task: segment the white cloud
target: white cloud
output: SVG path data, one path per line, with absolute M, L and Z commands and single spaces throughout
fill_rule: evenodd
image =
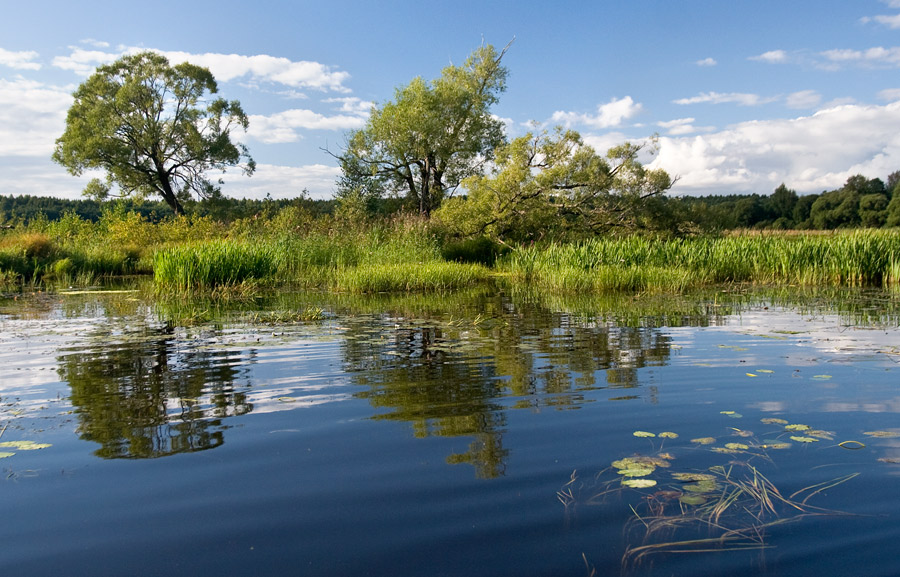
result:
M 344 113 L 353 114 L 365 117 L 368 117 L 372 107 L 375 106 L 373 102 L 360 99 L 356 97 L 342 97 L 340 98 L 331 98 L 323 100 L 323 102 L 330 103 L 339 103 L 340 105 L 339 110 Z
M 248 137 L 267 144 L 296 142 L 302 138 L 299 130 L 343 130 L 361 128 L 365 123 L 365 118 L 358 115 L 347 115 L 327 116 L 304 109 L 291 109 L 267 116 L 259 115 L 249 115 L 250 126 L 247 133 Z
M 71 71 L 82 76 L 87 76 L 93 73 L 98 66 L 110 63 L 116 60 L 121 54 L 107 52 L 100 50 L 86 50 L 82 48 L 74 47 L 70 47 L 71 53 L 66 56 L 58 56 L 53 58 L 52 65 L 58 68 Z
M 49 157 L 53 150 L 55 141 L 64 131 L 66 113 L 73 100 L 69 92 L 59 87 L 20 78 L 10 80 L 0 78 L 0 156 L 30 156 Z
M 593 115 L 560 111 L 554 112 L 550 119 L 551 123 L 561 124 L 567 127 L 575 125 L 584 125 L 597 129 L 604 129 L 619 126 L 626 120 L 640 113 L 643 107 L 640 103 L 635 103 L 630 96 L 619 99 L 613 98 L 609 103 L 598 105 L 597 114 Z
M 342 85 L 350 77 L 349 73 L 335 70 L 329 66 L 309 61 L 293 61 L 286 58 L 263 55 L 243 56 L 245 55 L 212 53 L 196 54 L 181 52 L 153 50 L 166 56 L 174 64 L 188 61 L 194 64 L 209 68 L 218 81 L 243 80 L 253 82 L 267 82 L 291 87 L 345 93 L 350 91 Z M 70 47 L 70 55 L 53 58 L 53 65 L 59 68 L 72 71 L 83 76 L 91 75 L 97 66 L 109 63 L 126 54 L 139 52 L 146 49 L 133 47 L 129 48 L 120 47 L 118 51 L 88 50 L 78 47 Z
M 805 90 L 789 94 L 785 99 L 785 103 L 789 108 L 796 109 L 807 109 L 816 107 L 821 103 L 822 97 L 816 90 Z
M 787 53 L 783 50 L 772 50 L 756 56 L 748 58 L 751 60 L 761 61 L 771 63 L 782 63 L 787 61 Z
M 281 166 L 269 164 L 258 164 L 253 176 L 248 178 L 237 171 L 231 171 L 223 175 L 224 184 L 222 188 L 223 193 L 230 197 L 263 199 L 268 193 L 273 198 L 296 198 L 305 188 L 312 198 L 324 199 L 332 197 L 336 180 L 340 173 L 340 167 L 317 164 L 295 167 Z
M 658 126 L 666 130 L 667 134 L 674 136 L 696 133 L 697 132 L 708 132 L 714 130 L 714 127 L 696 127 L 692 124 L 695 122 L 695 118 L 683 118 L 660 122 L 657 123 Z
M 834 64 L 842 64 L 885 65 L 900 66 L 900 47 L 893 47 L 889 48 L 879 47 L 874 47 L 866 50 L 836 49 L 821 52 L 821 55 L 828 61 Z
M 295 88 L 307 88 L 325 91 L 332 91 L 345 93 L 350 91 L 342 84 L 350 77 L 349 73 L 335 70 L 329 66 L 309 61 L 292 61 L 286 58 L 263 55 L 244 56 L 235 54 L 219 54 L 215 53 L 193 54 L 182 52 L 171 52 L 159 51 L 174 63 L 186 61 L 209 68 L 216 78 L 223 81 L 245 78 L 255 81 L 281 84 Z
M 32 51 L 10 51 L 0 48 L 0 66 L 6 66 L 14 69 L 27 70 L 40 70 L 41 64 L 33 61 L 40 55 L 36 52 Z
M 96 48 L 109 48 L 110 44 L 107 42 L 98 40 L 91 38 L 85 38 L 80 41 L 81 44 L 87 45 Z
M 682 194 L 704 194 L 745 192 L 768 193 L 783 182 L 799 192 L 810 193 L 839 187 L 850 176 L 857 174 L 882 178 L 900 166 L 900 101 L 883 106 L 846 105 L 822 110 L 810 116 L 777 120 L 745 122 L 716 133 L 683 138 L 661 137 L 659 154 L 650 166 L 663 168 L 681 177 L 674 192 Z
M 586 145 L 590 146 L 596 151 L 604 155 L 609 149 L 622 144 L 628 140 L 625 134 L 618 132 L 611 132 L 600 135 L 587 135 L 583 136 L 583 140 Z
M 710 57 L 696 61 L 696 66 L 707 67 L 717 66 L 717 61 Z
M 886 89 L 881 91 L 877 93 L 877 97 L 882 100 L 890 102 L 900 100 L 900 88 L 896 88 L 894 89 Z
M 676 104 L 684 105 L 706 103 L 720 104 L 725 103 L 735 103 L 742 106 L 754 106 L 764 104 L 776 100 L 772 98 L 763 98 L 756 94 L 744 93 L 729 93 L 705 92 L 693 97 L 680 99 L 673 101 Z

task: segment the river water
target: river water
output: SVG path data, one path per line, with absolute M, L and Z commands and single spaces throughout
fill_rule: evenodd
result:
M 352 298 L 345 295 L 286 293 L 228 305 L 214 302 L 178 303 L 155 300 L 136 290 L 31 293 L 0 301 L 0 565 L 5 575 L 691 575 L 898 575 L 900 439 L 900 308 L 891 294 L 842 291 L 824 295 L 714 293 L 681 298 L 635 296 L 571 300 L 489 293 Z M 296 320 L 296 311 L 313 311 L 315 320 Z

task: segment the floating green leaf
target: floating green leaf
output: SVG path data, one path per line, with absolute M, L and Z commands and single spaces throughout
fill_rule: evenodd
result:
M 678 438 L 679 434 L 672 432 L 663 432 L 659 434 L 659 437 L 664 438 L 672 438 L 670 439 Z
M 759 375 L 752 373 L 746 373 L 746 376 L 751 377 L 756 377 Z
M 778 418 L 761 418 L 761 422 L 765 424 L 772 424 L 787 425 L 789 422 L 786 420 Z
M 12 456 L 16 453 L 8 452 L 0 452 L 0 459 L 7 458 Z
M 734 411 L 720 411 L 720 415 L 721 414 L 725 415 L 731 418 L 742 418 L 743 415 Z
M 710 493 L 717 490 L 717 485 L 715 481 L 711 480 L 705 480 L 685 485 L 682 488 L 686 491 L 693 493 Z
M 789 443 L 777 440 L 764 440 L 762 445 L 760 445 L 760 448 L 767 449 L 771 449 L 780 450 L 789 449 L 792 445 Z
M 752 431 L 738 429 L 732 427 L 732 431 L 733 429 L 735 435 L 741 437 L 750 437 L 754 436 Z
M 817 430 L 809 430 L 805 432 L 809 436 L 827 440 L 834 440 L 835 433 L 831 431 Z
M 705 445 L 714 444 L 717 440 L 713 437 L 703 437 L 701 438 L 690 439 L 692 443 L 696 443 L 701 445 Z
M 773 370 L 763 369 L 757 369 L 757 372 L 760 373 L 774 373 L 774 371 Z
M 0 442 L 0 447 L 7 448 L 12 448 L 20 450 L 37 450 L 47 448 L 53 445 L 44 443 L 36 443 L 32 441 L 8 441 L 6 442 Z
M 874 431 L 864 432 L 865 435 L 878 438 L 893 438 L 900 437 L 900 433 L 895 432 L 891 431 L 877 430 L 879 431 Z
M 627 477 L 643 477 L 652 474 L 656 468 L 648 467 L 636 467 L 634 468 L 622 469 L 618 471 L 618 474 Z
M 706 498 L 699 494 L 690 494 L 686 495 L 682 495 L 679 499 L 679 501 L 685 504 L 690 505 L 702 505 L 708 502 Z
M 790 424 L 785 426 L 785 430 L 790 431 L 806 431 L 810 429 L 809 425 L 799 424 Z
M 812 437 L 800 436 L 791 436 L 790 438 L 795 441 L 797 442 L 804 443 L 808 443 L 817 442 L 820 440 Z
M 739 443 L 727 443 L 725 446 L 726 448 L 734 450 L 745 450 L 749 449 L 749 446 L 745 444 Z
M 713 481 L 717 478 L 713 475 L 704 473 L 695 473 L 677 472 L 672 474 L 673 478 L 680 481 L 689 482 L 709 481 Z
M 815 375 L 811 378 L 821 380 L 828 380 L 832 378 L 832 375 L 822 374 L 820 375 Z
M 650 479 L 626 479 L 622 481 L 623 485 L 634 488 L 646 488 L 655 486 L 658 483 L 654 480 Z
M 644 431 L 634 431 L 633 435 L 636 437 L 644 438 L 648 438 L 655 437 L 657 436 L 653 433 Z

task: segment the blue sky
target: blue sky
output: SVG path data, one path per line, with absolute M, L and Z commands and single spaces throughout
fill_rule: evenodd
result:
M 323 148 L 340 149 L 347 131 L 363 125 L 370 106 L 393 98 L 394 89 L 417 76 L 433 79 L 447 63 L 461 63 L 483 40 L 501 47 L 516 38 L 504 60 L 510 72 L 507 91 L 492 112 L 505 120 L 510 138 L 524 134 L 532 124 L 576 128 L 597 150 L 659 134 L 659 153 L 646 161 L 680 177 L 671 194 L 770 193 L 782 182 L 803 194 L 838 188 L 851 174 L 883 178 L 900 167 L 900 0 L 772 0 L 496 1 L 375 1 L 265 2 L 157 0 L 152 3 L 31 0 L 5 3 L 0 29 L 0 194 L 35 194 L 77 198 L 86 183 L 50 161 L 55 139 L 62 133 L 72 91 L 99 65 L 140 49 L 158 50 L 174 61 L 187 60 L 210 67 L 217 79 L 222 97 L 239 100 L 251 118 L 250 132 L 240 136 L 259 166 L 253 178 L 228 173 L 223 191 L 235 197 L 294 197 L 306 188 L 313 197 L 330 198 L 338 170 Z

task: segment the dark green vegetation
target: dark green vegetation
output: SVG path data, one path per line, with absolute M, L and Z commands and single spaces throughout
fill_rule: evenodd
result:
M 85 190 L 85 195 L 103 198 L 109 194 L 111 185 L 117 185 L 123 195 L 160 196 L 175 214 L 184 214 L 183 203 L 193 195 L 208 198 L 219 196 L 218 188 L 207 178 L 210 171 L 223 171 L 228 167 L 241 166 L 246 174 L 252 174 L 256 166 L 244 146 L 231 141 L 231 131 L 248 128 L 248 119 L 238 102 L 208 97 L 217 93 L 217 83 L 208 69 L 187 63 L 171 66 L 165 57 L 152 51 L 125 56 L 110 64 L 99 67 L 74 93 L 75 101 L 68 113 L 65 132 L 57 141 L 53 159 L 77 176 L 89 169 L 100 169 L 106 172 L 106 181 L 93 179 Z
M 821 233 L 793 233 L 674 236 L 631 235 L 622 237 L 588 235 L 569 242 L 515 243 L 482 235 L 462 239 L 436 220 L 398 216 L 359 223 L 340 215 L 316 214 L 301 202 L 227 222 L 208 216 L 169 217 L 155 222 L 119 204 L 107 204 L 96 223 L 69 212 L 58 219 L 36 218 L 0 231 L 0 275 L 9 289 L 24 282 L 89 285 L 103 278 L 134 274 L 153 275 L 159 289 L 187 292 L 199 289 L 245 296 L 264 286 L 285 285 L 353 292 L 448 291 L 488 283 L 560 293 L 675 291 L 724 283 L 859 286 L 895 285 L 900 279 L 900 234 L 893 230 L 862 229 Z

